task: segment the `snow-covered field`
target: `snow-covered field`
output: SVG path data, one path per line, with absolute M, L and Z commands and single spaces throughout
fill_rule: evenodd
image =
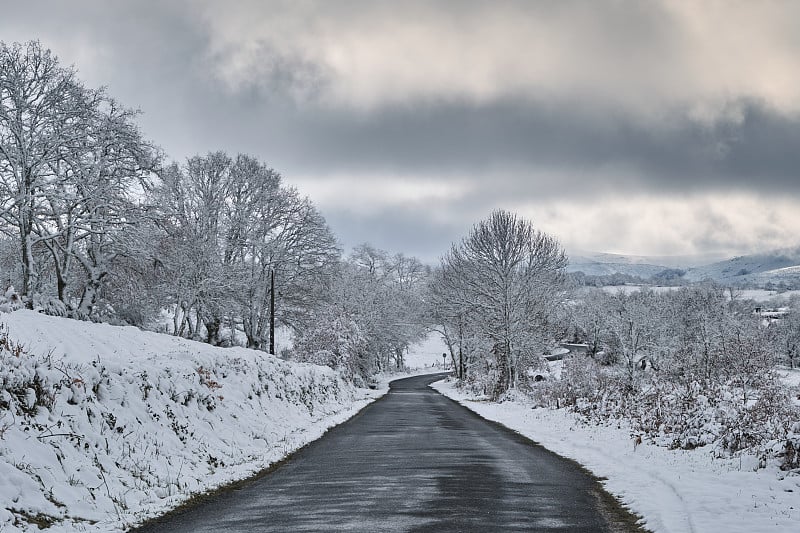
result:
M 800 290 L 779 291 L 763 289 L 742 289 L 735 291 L 735 297 L 739 299 L 748 300 L 752 300 L 756 302 L 765 302 L 774 298 L 780 298 L 786 300 L 796 295 L 800 295 Z M 630 294 L 640 290 L 646 286 L 640 285 L 610 285 L 601 287 L 605 291 L 612 294 L 620 292 L 626 294 Z M 647 288 L 656 292 L 666 292 L 679 289 L 682 286 L 647 286 Z
M 655 286 L 633 285 L 608 285 L 602 287 L 602 290 L 612 294 L 621 293 L 630 294 L 645 288 L 645 287 L 656 292 L 666 292 L 678 289 L 681 287 L 679 286 Z
M 759 302 L 764 302 L 776 298 L 780 298 L 785 300 L 797 295 L 800 295 L 800 291 L 796 290 L 792 290 L 779 292 L 778 291 L 762 289 L 744 289 L 738 292 L 741 299 L 750 299 Z
M 672 450 L 644 443 L 634 447 L 630 430 L 622 424 L 610 426 L 589 426 L 580 422 L 575 415 L 565 411 L 539 408 L 533 409 L 522 400 L 493 403 L 482 401 L 457 389 L 452 382 L 441 381 L 432 385 L 435 389 L 456 400 L 485 418 L 499 422 L 563 456 L 574 459 L 602 478 L 607 489 L 637 514 L 643 517 L 645 527 L 657 533 L 697 533 L 716 532 L 735 533 L 800 532 L 800 476 L 787 476 L 775 468 L 754 470 L 757 459 L 753 457 L 725 459 L 715 458 L 703 448 L 692 450 Z
M 241 348 L 218 349 L 205 344 L 129 327 L 119 327 L 55 318 L 28 311 L 0 315 L 11 343 L 0 340 L 0 532 L 38 531 L 38 524 L 50 526 L 47 531 L 117 531 L 178 505 L 193 495 L 251 475 L 322 435 L 330 427 L 345 420 L 386 391 L 385 386 L 376 391 L 353 388 L 327 367 L 290 363 L 263 353 Z M 24 351 L 16 351 L 15 342 L 24 346 Z
M 785 384 L 791 387 L 800 387 L 800 368 L 789 369 L 789 368 L 785 366 L 781 366 L 778 371 L 781 378 Z

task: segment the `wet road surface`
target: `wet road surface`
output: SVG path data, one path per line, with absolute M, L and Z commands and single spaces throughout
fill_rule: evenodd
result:
M 329 431 L 324 437 L 299 451 L 273 472 L 136 530 L 142 533 L 168 532 L 363 531 L 443 532 L 456 531 L 559 531 L 582 532 L 631 531 L 632 517 L 616 506 L 595 480 L 571 462 L 558 457 L 517 434 L 485 420 L 429 388 L 428 384 L 442 377 L 422 376 L 393 381 L 390 392 L 347 422 Z

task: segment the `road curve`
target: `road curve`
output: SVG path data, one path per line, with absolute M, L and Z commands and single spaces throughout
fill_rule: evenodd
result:
M 390 392 L 349 421 L 329 431 L 324 437 L 299 451 L 273 472 L 191 507 L 170 514 L 139 529 L 139 533 L 192 532 L 399 531 L 410 532 L 437 531 L 563 531 L 578 532 L 635 531 L 634 520 L 603 491 L 597 481 L 572 462 L 560 458 L 519 435 L 481 418 L 426 386 L 442 376 L 419 376 L 392 382 Z

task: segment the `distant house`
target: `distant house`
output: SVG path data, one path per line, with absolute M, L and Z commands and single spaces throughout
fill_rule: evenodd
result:
M 774 308 L 767 308 L 759 306 L 754 308 L 753 314 L 764 320 L 771 322 L 776 320 L 780 320 L 784 318 L 790 312 L 790 308 L 786 307 Z

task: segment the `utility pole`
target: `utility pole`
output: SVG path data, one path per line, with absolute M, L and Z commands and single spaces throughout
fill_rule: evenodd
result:
M 464 316 L 461 312 L 458 315 L 458 379 L 464 379 Z
M 460 380 L 464 380 L 464 374 L 463 351 L 463 316 L 459 313 L 459 362 L 458 377 Z
M 275 273 L 274 268 L 271 271 L 270 294 L 270 344 L 269 353 L 275 356 Z

